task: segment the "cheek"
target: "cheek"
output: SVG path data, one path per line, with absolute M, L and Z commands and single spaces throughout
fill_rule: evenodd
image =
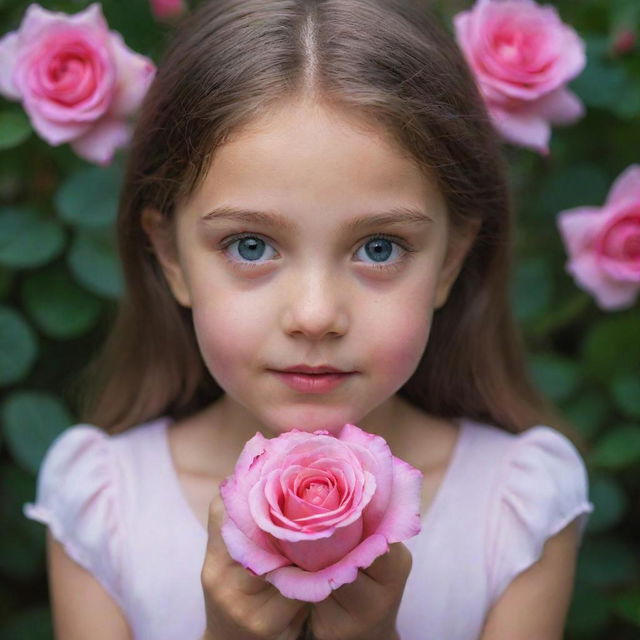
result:
M 368 325 L 371 338 L 368 342 L 371 346 L 371 358 L 375 360 L 382 375 L 390 382 L 395 381 L 399 388 L 415 371 L 427 344 L 431 323 L 432 309 L 428 302 L 424 289 L 417 295 L 405 297 L 401 300 L 390 300 L 388 306 L 379 307 L 371 316 L 375 321 L 370 320 Z
M 194 328 L 202 356 L 212 376 L 226 389 L 226 384 L 233 384 L 239 367 L 254 360 L 260 346 L 264 341 L 263 329 L 266 325 L 263 317 L 257 311 L 255 305 L 242 304 L 242 297 L 225 295 L 210 290 L 205 303 L 199 304 L 196 297 L 192 308 Z M 218 300 L 225 300 L 224 304 L 218 304 Z

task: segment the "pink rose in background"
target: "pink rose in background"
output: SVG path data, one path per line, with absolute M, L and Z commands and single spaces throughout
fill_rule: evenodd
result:
M 11 100 L 21 101 L 33 127 L 43 139 L 54 146 L 69 142 L 77 154 L 91 162 L 104 165 L 111 161 L 114 151 L 128 142 L 130 130 L 127 120 L 138 108 L 154 76 L 155 68 L 151 60 L 130 50 L 117 32 L 110 31 L 98 3 L 74 15 L 48 11 L 34 3 L 28 8 L 19 29 L 4 36 L 0 41 L 0 94 Z
M 580 286 L 594 296 L 599 306 L 604 309 L 617 309 L 632 306 L 640 290 L 640 165 L 631 165 L 614 182 L 603 207 L 580 207 L 560 212 L 557 219 L 558 226 L 569 257 L 566 268 Z
M 286 597 L 311 602 L 319 602 L 341 585 L 355 581 L 359 568 L 366 568 L 378 557 L 387 552 L 389 544 L 402 541 L 419 533 L 422 472 L 393 456 L 383 437 L 367 433 L 353 424 L 345 424 L 335 438 L 323 429 L 310 433 L 295 429 L 268 440 L 258 433 L 246 443 L 237 461 L 234 472 L 219 486 L 226 513 L 221 533 L 231 557 L 256 575 L 262 575 Z
M 475 77 L 496 128 L 506 140 L 519 145 L 532 148 L 544 154 L 548 153 L 551 124 L 570 124 L 585 114 L 582 102 L 564 86 L 582 71 L 586 62 L 584 42 L 571 27 L 562 22 L 555 8 L 549 5 L 539 6 L 532 0 L 478 0 L 471 10 L 461 12 L 454 16 L 454 26 L 457 40 Z
M 154 17 L 158 20 L 167 20 L 178 16 L 182 14 L 186 8 L 183 0 L 150 0 L 150 6 Z

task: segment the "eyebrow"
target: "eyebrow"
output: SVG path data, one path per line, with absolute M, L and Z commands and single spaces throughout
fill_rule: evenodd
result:
M 252 224 L 257 224 L 287 231 L 295 231 L 296 227 L 294 222 L 274 212 L 253 210 L 223 205 L 202 216 L 201 221 L 206 224 L 227 220 Z M 398 207 L 378 213 L 359 216 L 345 223 L 341 229 L 345 231 L 356 231 L 373 227 L 392 224 L 413 225 L 421 225 L 433 223 L 433 218 L 420 209 L 408 207 Z

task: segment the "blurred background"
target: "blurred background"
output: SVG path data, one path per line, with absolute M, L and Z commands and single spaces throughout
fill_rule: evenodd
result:
M 640 303 L 622 310 L 603 310 L 565 271 L 567 256 L 555 222 L 559 211 L 580 206 L 602 206 L 613 181 L 629 165 L 640 162 L 640 0 L 560 0 L 550 2 L 587 43 L 587 67 L 569 86 L 587 107 L 586 116 L 573 125 L 553 128 L 549 155 L 505 144 L 518 218 L 517 264 L 512 281 L 513 306 L 526 338 L 531 370 L 539 385 L 586 441 L 591 500 L 595 506 L 583 541 L 566 636 L 570 640 L 639 640 L 640 631 Z M 58 433 L 76 422 L 75 377 L 102 342 L 122 286 L 112 235 L 125 150 L 118 152 L 110 165 L 101 168 L 77 157 L 67 144 L 52 148 L 33 131 L 20 103 L 0 100 L 0 639 L 41 640 L 52 639 L 43 526 L 24 518 L 21 506 L 35 497 L 37 471 L 45 451 Z M 121 33 L 129 47 L 157 62 L 174 27 L 171 19 L 154 13 L 146 0 L 106 0 L 101 4 L 110 28 Z M 23 0 L 0 0 L 0 37 L 18 27 L 29 4 Z M 470 8 L 472 1 L 435 2 L 448 26 L 454 13 Z M 85 1 L 45 2 L 44 8 L 73 14 L 89 5 Z

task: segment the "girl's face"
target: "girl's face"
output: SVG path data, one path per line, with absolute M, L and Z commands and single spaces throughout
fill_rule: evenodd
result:
M 208 369 L 226 393 L 227 416 L 244 423 L 248 430 L 278 433 L 295 428 L 336 430 L 348 421 L 374 431 L 374 416 L 390 406 L 394 395 L 416 369 L 427 343 L 433 311 L 444 303 L 472 238 L 460 239 L 448 251 L 449 233 L 444 198 L 412 162 L 374 130 L 365 131 L 346 116 L 306 103 L 284 106 L 217 150 L 203 184 L 177 212 L 175 255 L 154 237 L 154 212 L 144 212 L 144 225 L 152 237 L 174 296 L 180 304 L 192 308 L 194 326 L 200 350 Z M 334 389 L 314 393 L 292 388 L 275 372 L 299 365 L 327 365 L 349 373 Z

